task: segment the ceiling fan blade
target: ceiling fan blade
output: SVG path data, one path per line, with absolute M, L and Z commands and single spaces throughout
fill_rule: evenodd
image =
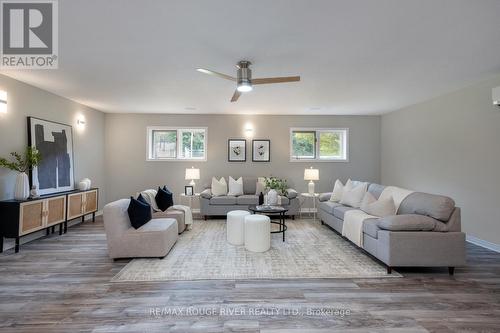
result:
M 198 68 L 197 71 L 199 71 L 199 72 L 215 76 L 229 80 L 236 81 L 236 78 L 233 77 L 228 75 L 210 70 L 201 68 Z
M 236 89 L 231 99 L 231 102 L 236 102 L 240 96 L 241 94 L 241 92 L 237 90 Z
M 266 78 L 262 78 L 252 79 L 251 82 L 253 84 L 267 84 L 278 83 L 295 82 L 300 81 L 300 76 L 292 76 L 288 77 L 278 77 Z

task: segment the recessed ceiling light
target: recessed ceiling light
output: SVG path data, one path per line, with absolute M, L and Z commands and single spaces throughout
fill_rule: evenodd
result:
M 321 107 L 310 107 L 309 110 L 312 111 L 317 111 L 321 110 Z
M 190 111 L 194 111 L 198 109 L 195 107 L 185 107 L 185 110 Z

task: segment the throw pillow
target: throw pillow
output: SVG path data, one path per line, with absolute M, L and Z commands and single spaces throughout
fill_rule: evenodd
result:
M 169 207 L 173 206 L 173 194 L 169 191 L 167 191 L 159 187 L 156 195 L 155 198 L 158 208 L 162 211 L 166 211 Z
M 330 199 L 331 202 L 338 202 L 342 199 L 342 195 L 344 190 L 344 186 L 341 181 L 337 179 L 335 182 L 333 191 L 331 196 Z
M 265 178 L 263 177 L 258 177 L 258 180 L 256 184 L 256 195 L 260 195 L 260 193 L 266 194 L 266 189 Z
M 341 204 L 353 207 L 354 208 L 359 208 L 363 199 L 364 196 L 367 190 L 367 183 L 362 183 L 354 187 L 351 182 L 351 186 L 349 187 L 346 186 L 344 189 L 341 201 L 340 202 Z
M 131 224 L 136 230 L 148 222 L 152 219 L 151 206 L 142 202 L 131 197 L 129 206 L 127 211 Z
M 145 204 L 150 205 L 148 201 L 143 197 L 141 193 L 140 193 L 138 197 L 137 196 L 137 201 L 141 202 Z
M 392 197 L 380 200 L 376 200 L 376 201 L 361 207 L 361 209 L 368 214 L 379 217 L 385 217 L 392 216 L 396 214 L 396 209 L 394 201 Z
M 221 176 L 220 180 L 217 180 L 214 176 L 212 179 L 211 189 L 213 197 L 214 196 L 223 196 L 227 195 L 227 190 L 228 192 L 227 185 L 227 184 L 223 176 L 222 178 Z
M 229 180 L 229 188 L 228 195 L 231 196 L 238 196 L 243 195 L 243 180 L 241 176 L 238 180 L 233 179 L 230 175 Z
M 367 211 L 369 205 L 376 202 L 377 200 L 370 192 L 366 192 L 361 203 L 360 208 L 362 210 L 366 212 L 366 209 Z

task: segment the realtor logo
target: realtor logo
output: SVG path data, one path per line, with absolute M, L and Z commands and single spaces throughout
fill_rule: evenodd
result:
M 7 69 L 55 69 L 58 65 L 58 5 L 57 0 L 29 1 L 24 1 L 0 0 L 1 34 L 1 59 L 0 68 Z

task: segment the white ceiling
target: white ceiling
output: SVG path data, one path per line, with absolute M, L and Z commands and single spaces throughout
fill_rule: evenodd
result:
M 496 0 L 341 0 L 250 0 L 145 1 L 131 0 L 59 0 L 59 70 L 3 71 L 6 75 L 106 112 L 175 113 L 326 114 L 380 114 L 422 101 L 485 79 L 500 72 L 500 1 Z M 302 82 L 259 86 L 250 93 L 244 94 L 236 104 L 229 102 L 235 87 L 233 82 L 201 74 L 194 68 L 203 67 L 235 76 L 235 63 L 243 59 L 253 61 L 253 77 L 300 75 Z

